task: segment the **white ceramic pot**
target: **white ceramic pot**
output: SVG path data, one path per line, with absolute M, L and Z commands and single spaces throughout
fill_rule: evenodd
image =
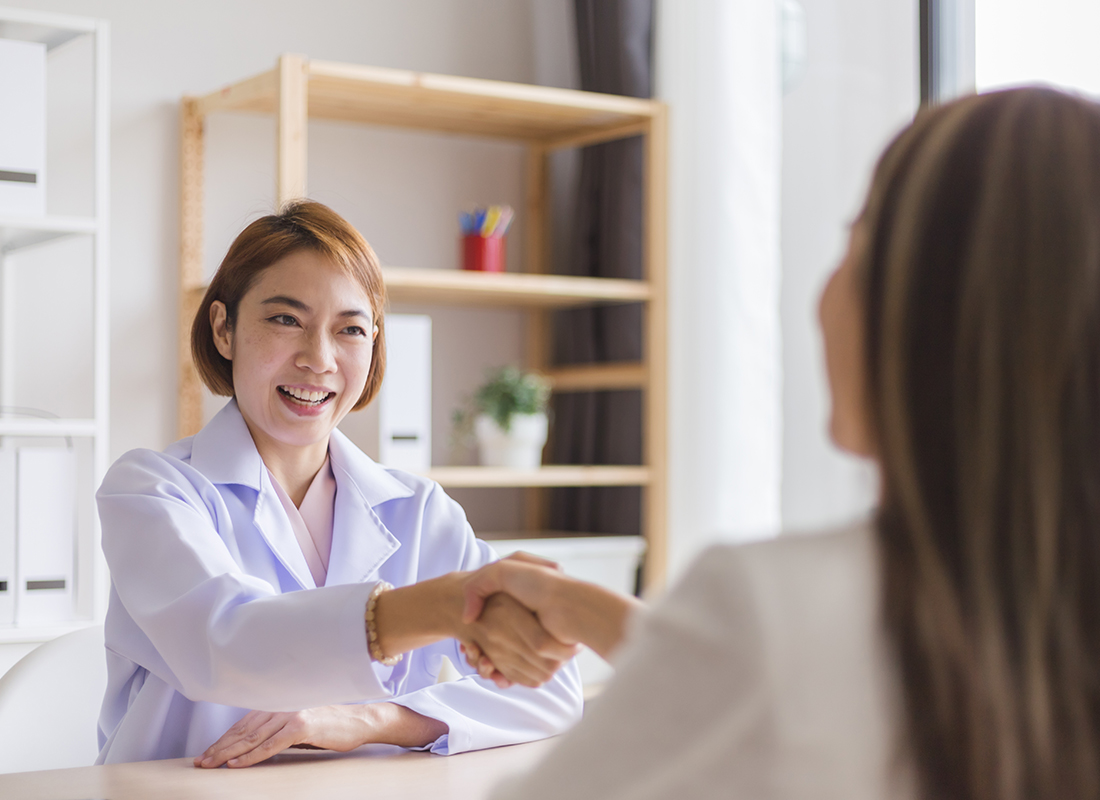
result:
M 540 467 L 542 450 L 546 442 L 548 433 L 548 420 L 545 413 L 530 414 L 516 414 L 512 416 L 510 430 L 506 433 L 491 416 L 479 415 L 475 421 L 475 433 L 479 448 L 481 466 L 507 467 L 518 469 L 536 469 Z

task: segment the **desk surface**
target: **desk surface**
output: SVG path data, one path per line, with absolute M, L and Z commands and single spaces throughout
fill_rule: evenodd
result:
M 346 754 L 323 751 L 288 751 L 257 766 L 236 770 L 204 770 L 193 767 L 191 758 L 0 775 L 0 798 L 27 800 L 148 800 L 190 800 L 308 798 L 371 800 L 422 798 L 430 800 L 480 800 L 503 778 L 533 765 L 550 745 L 550 740 L 444 757 L 372 744 Z

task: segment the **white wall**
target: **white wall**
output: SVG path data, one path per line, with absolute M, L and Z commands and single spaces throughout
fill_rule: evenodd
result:
M 891 136 L 912 117 L 919 99 L 917 0 L 801 0 L 806 11 L 808 58 L 803 79 L 785 98 L 783 108 L 782 208 L 784 424 L 782 510 L 785 528 L 814 527 L 849 518 L 869 508 L 875 494 L 874 476 L 866 465 L 840 453 L 827 439 L 828 396 L 816 319 L 817 298 L 825 280 L 845 249 L 848 224 L 858 212 L 874 161 Z

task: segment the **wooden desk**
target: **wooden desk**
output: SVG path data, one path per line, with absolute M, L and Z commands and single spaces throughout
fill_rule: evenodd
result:
M 346 754 L 323 751 L 289 751 L 259 765 L 239 770 L 204 770 L 193 767 L 191 758 L 0 775 L 0 798 L 7 800 L 150 800 L 217 800 L 221 798 L 236 800 L 291 798 L 337 800 L 344 798 L 379 800 L 421 798 L 428 800 L 481 800 L 504 777 L 531 767 L 551 745 L 550 739 L 545 741 L 443 757 L 381 745 L 369 745 Z

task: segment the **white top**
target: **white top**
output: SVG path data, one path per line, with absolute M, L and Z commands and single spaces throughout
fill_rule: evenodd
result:
M 912 784 L 897 742 L 900 701 L 895 670 L 879 625 L 879 572 L 872 529 L 865 523 L 817 536 L 790 536 L 747 546 L 719 546 L 708 549 L 661 602 L 634 622 L 634 631 L 618 662 L 615 681 L 586 710 L 585 717 L 531 773 L 502 787 L 495 799 L 589 798 L 643 800 L 647 798 L 801 798 L 852 800 L 913 797 Z
M 325 462 L 310 484 L 300 506 L 296 506 L 270 470 L 268 475 L 273 488 L 282 504 L 316 585 L 325 586 L 331 550 L 332 533 L 337 485 L 331 468 L 330 459 L 326 454 Z

